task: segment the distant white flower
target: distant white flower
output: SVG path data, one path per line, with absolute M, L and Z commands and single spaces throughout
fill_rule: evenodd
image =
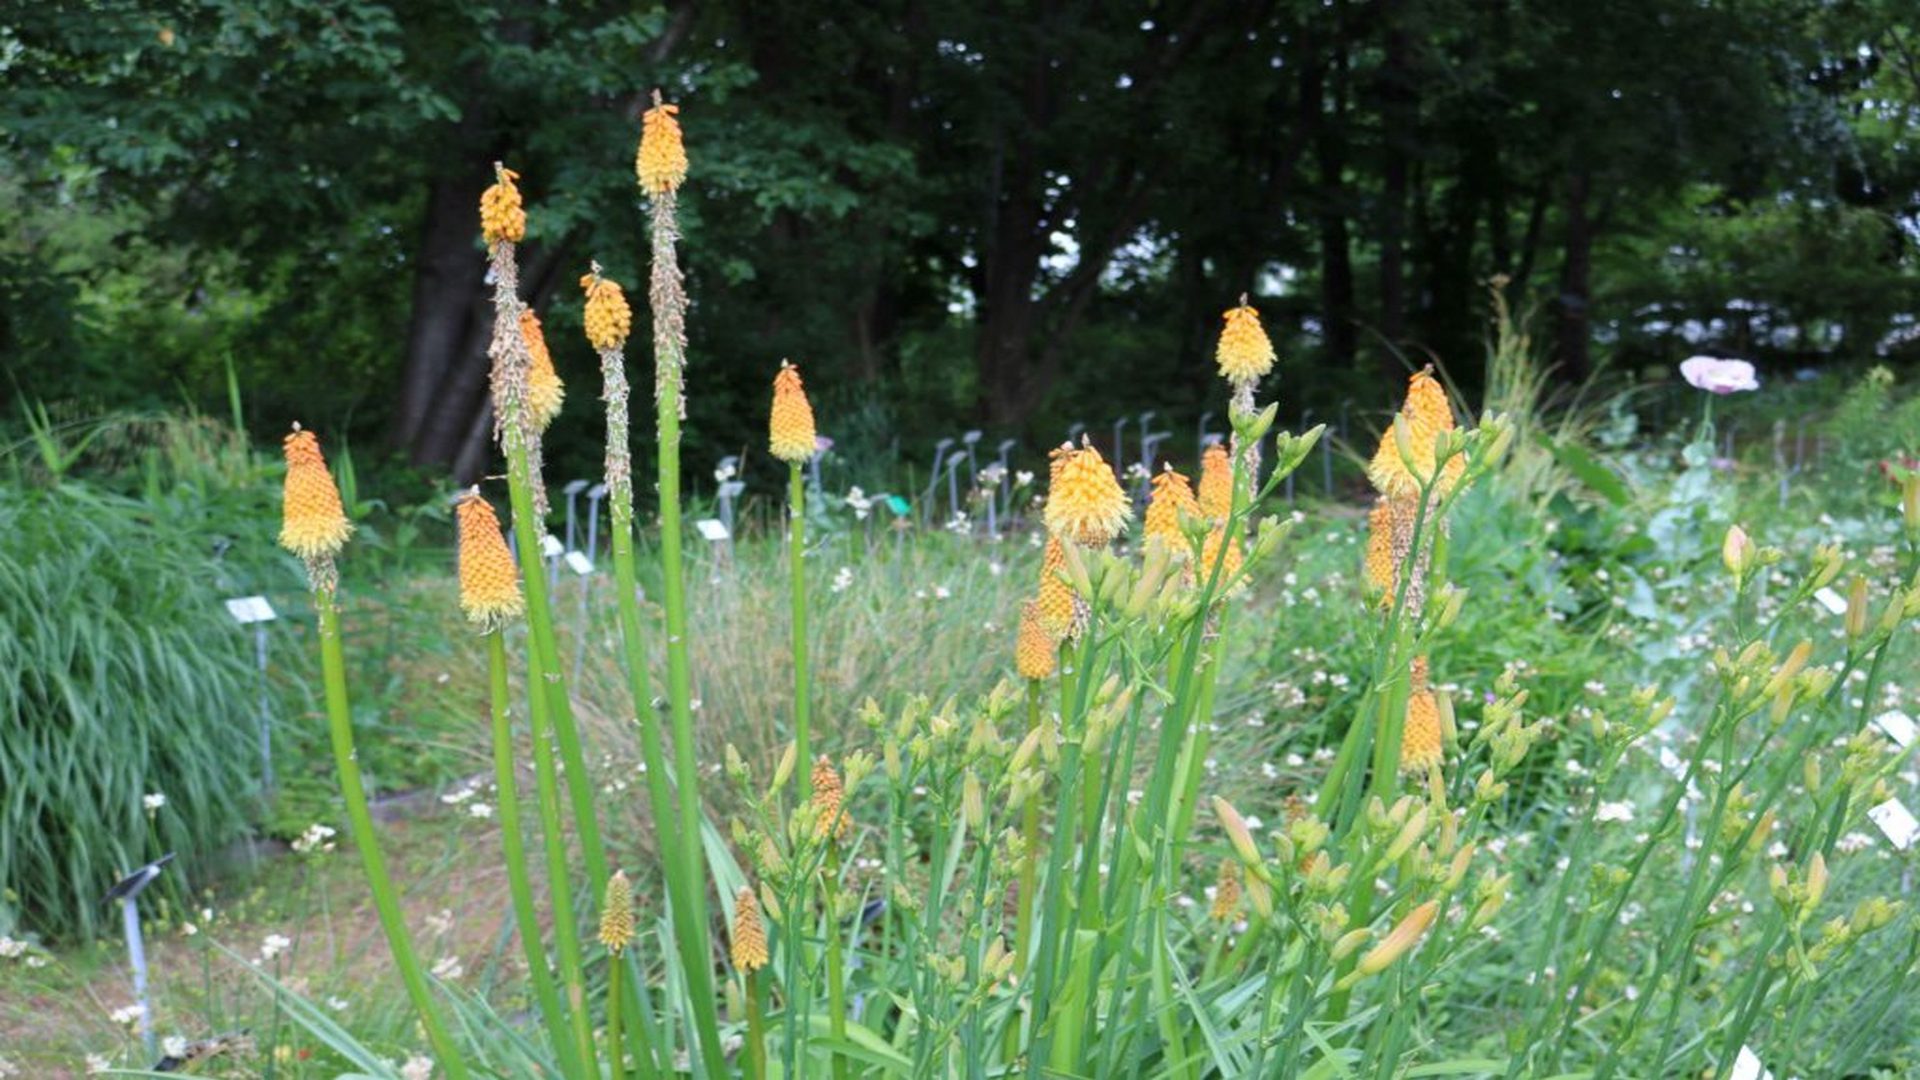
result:
M 261 949 L 261 960 L 269 961 L 291 948 L 292 943 L 290 939 L 281 934 L 269 934 L 263 939 Z
M 295 852 L 303 854 L 331 851 L 334 845 L 332 839 L 336 834 L 336 830 L 324 824 L 313 823 L 290 845 Z
M 0 935 L 0 958 L 13 959 L 22 956 L 27 950 L 27 943 L 4 935 Z
M 155 812 L 166 805 L 167 799 L 164 794 L 155 792 L 144 795 L 142 799 L 142 803 L 145 810 L 150 813 Z
M 0 1078 L 7 1078 L 21 1075 L 16 1065 L 4 1058 L 0 1058 Z
M 400 1071 L 403 1080 L 429 1080 L 433 1074 L 433 1061 L 426 1056 L 416 1055 L 409 1058 Z
M 933 593 L 935 600 L 944 600 L 951 597 L 951 592 L 945 585 L 935 585 Z
M 849 488 L 845 498 L 846 505 L 854 512 L 856 519 L 864 520 L 869 516 L 872 505 L 872 501 L 859 486 L 854 486 Z
M 1032 485 L 1035 474 L 1031 471 L 1027 470 L 1017 470 L 1014 474 L 1015 488 L 1022 488 Z
M 161 1047 L 164 1055 L 170 1057 L 182 1057 L 186 1054 L 188 1043 L 184 1037 L 174 1035 L 162 1040 Z
M 132 1026 L 140 1020 L 141 1010 L 138 1005 L 127 1005 L 114 1010 L 110 1014 L 110 1018 L 114 1023 L 125 1026 Z
M 1629 822 L 1633 820 L 1633 806 L 1629 801 L 1601 802 L 1595 809 L 1595 820 L 1599 822 Z
M 198 932 L 198 926 L 189 920 L 182 925 L 182 933 L 186 936 L 195 936 Z
M 1696 388 L 1723 395 L 1739 391 L 1758 390 L 1758 382 L 1753 365 L 1745 361 L 1702 356 L 1689 357 L 1678 366 L 1683 379 Z
M 105 1055 L 95 1054 L 87 1054 L 84 1060 L 87 1074 L 104 1074 L 112 1068 L 111 1062 Z
M 326 1002 L 327 1007 L 333 1011 L 338 1012 L 344 1011 L 348 1007 L 349 1003 L 346 999 L 336 996 L 330 996 Z
M 838 593 L 844 591 L 853 584 L 854 574 L 850 566 L 843 566 L 836 573 L 831 585 L 831 591 Z
M 999 463 L 995 462 L 980 471 L 976 479 L 977 485 L 983 488 L 995 488 L 1005 479 L 1006 471 Z
M 446 980 L 460 978 L 464 971 L 463 964 L 457 956 L 450 955 L 441 958 L 432 965 L 431 974 L 436 978 Z
M 445 805 L 458 805 L 471 799 L 475 795 L 475 791 L 472 787 L 464 786 L 454 791 L 443 795 L 439 798 Z
M 483 802 L 475 802 L 468 807 L 468 813 L 472 818 L 485 820 L 493 817 L 493 808 L 490 804 Z

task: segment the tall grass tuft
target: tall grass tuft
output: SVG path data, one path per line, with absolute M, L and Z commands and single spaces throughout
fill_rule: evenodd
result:
M 103 929 L 101 895 L 122 873 L 171 850 L 184 856 L 149 897 L 178 899 L 177 888 L 193 880 L 194 862 L 246 830 L 260 773 L 253 713 L 255 681 L 248 644 L 221 607 L 220 569 L 207 542 L 147 503 L 66 483 L 47 491 L 0 487 L 0 778 L 0 927 L 16 923 L 58 939 L 94 935 Z M 150 794 L 166 801 L 150 810 L 143 802 Z

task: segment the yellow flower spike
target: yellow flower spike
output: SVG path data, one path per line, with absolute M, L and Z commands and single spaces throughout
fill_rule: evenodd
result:
M 1247 304 L 1243 294 L 1240 305 L 1223 313 L 1224 325 L 1216 347 L 1216 357 L 1221 375 L 1234 384 L 1250 383 L 1266 375 L 1271 371 L 1276 359 L 1273 347 L 1261 324 L 1257 310 Z
M 480 216 L 484 241 L 490 246 L 500 242 L 519 243 L 525 236 L 526 216 L 521 196 L 515 184 L 519 174 L 496 163 L 496 182 L 483 191 L 480 203 Z
M 1160 537 L 1171 553 L 1188 553 L 1188 545 L 1180 523 L 1181 514 L 1200 517 L 1199 505 L 1189 480 L 1170 465 L 1152 478 L 1152 493 L 1144 518 L 1143 533 L 1146 538 Z
M 815 815 L 815 838 L 843 841 L 850 831 L 850 819 L 843 809 L 844 790 L 840 776 L 827 755 L 820 755 L 813 764 L 811 774 L 812 805 Z
M 677 116 L 678 105 L 661 103 L 657 90 L 654 96 L 655 105 L 643 115 L 643 133 L 635 161 L 636 175 L 640 186 L 647 194 L 656 196 L 675 192 L 685 179 L 689 167 Z
M 353 528 L 345 515 L 339 491 L 322 455 L 315 435 L 296 426 L 282 443 L 287 469 L 283 491 L 283 524 L 278 538 L 281 546 L 310 562 L 331 557 L 341 550 Z
M 1038 592 L 1035 602 L 1042 628 L 1056 641 L 1068 635 L 1075 621 L 1076 611 L 1076 596 L 1063 573 L 1065 566 L 1064 545 L 1057 536 L 1049 538 L 1044 554 Z
M 1105 547 L 1123 530 L 1131 514 L 1130 500 L 1101 454 L 1088 442 L 1056 463 L 1058 467 L 1045 505 L 1046 525 L 1054 535 L 1087 547 Z
M 814 416 L 797 367 L 784 360 L 773 382 L 774 393 L 769 426 L 769 448 L 773 456 L 787 462 L 796 464 L 806 462 L 816 451 L 817 439 Z
M 1221 548 L 1226 526 L 1222 523 L 1216 523 L 1209 532 L 1205 540 L 1200 564 L 1196 572 L 1198 582 L 1204 585 L 1217 571 L 1216 589 L 1223 593 L 1234 591 L 1235 580 L 1243 564 L 1243 556 L 1238 536 L 1228 543 L 1223 557 Z
M 1242 876 L 1241 865 L 1237 860 L 1229 858 L 1221 860 L 1214 894 L 1209 913 L 1211 919 L 1217 922 L 1230 923 L 1237 917 L 1242 896 Z
M 1057 636 L 1049 632 L 1038 600 L 1023 602 L 1016 645 L 1016 669 L 1021 678 L 1032 680 L 1047 679 L 1055 673 Z
M 1402 731 L 1399 762 L 1402 773 L 1423 773 L 1441 765 L 1443 740 L 1437 701 L 1432 691 L 1423 688 L 1410 695 Z
M 1396 576 L 1392 540 L 1392 511 L 1387 498 L 1378 498 L 1368 514 L 1368 533 L 1365 551 L 1365 576 L 1370 591 L 1381 595 L 1383 606 L 1390 605 Z
M 635 926 L 631 885 L 623 871 L 616 870 L 609 879 L 605 889 L 598 938 L 612 955 L 619 956 L 634 938 Z
M 524 612 L 524 604 L 515 561 L 504 540 L 500 524 L 494 510 L 475 489 L 456 505 L 458 528 L 458 562 L 461 606 L 468 620 L 486 632 L 495 631 Z
M 730 955 L 735 968 L 743 974 L 750 974 L 765 966 L 769 959 L 767 943 L 756 894 L 751 886 L 742 886 L 736 894 L 735 911 L 730 943 Z
M 1218 442 L 1207 449 L 1203 455 L 1197 502 L 1201 514 L 1217 522 L 1230 516 L 1232 503 L 1232 462 L 1227 448 Z
M 1408 448 L 1405 456 L 1396 444 L 1396 432 L 1390 427 L 1368 466 L 1369 479 L 1382 494 L 1403 497 L 1417 495 L 1423 477 L 1431 477 L 1434 470 L 1436 443 L 1440 436 L 1455 429 L 1455 422 L 1445 390 L 1433 376 L 1429 367 L 1411 376 L 1405 402 L 1398 416 L 1405 420 Z M 1465 456 L 1457 454 L 1449 459 L 1434 484 L 1437 493 L 1443 495 L 1457 483 L 1465 468 Z M 1409 470 L 1406 457 L 1410 457 L 1420 476 Z
M 581 286 L 586 295 L 584 314 L 585 333 L 591 345 L 597 352 L 606 352 L 622 348 L 630 333 L 632 318 L 630 309 L 621 286 L 610 278 L 602 276 L 596 263 L 594 272 L 581 278 Z
M 564 386 L 554 366 L 539 318 L 531 309 L 522 309 L 519 318 L 520 328 L 528 351 L 529 365 L 527 372 L 527 404 L 537 429 L 544 432 L 561 411 L 565 397 Z

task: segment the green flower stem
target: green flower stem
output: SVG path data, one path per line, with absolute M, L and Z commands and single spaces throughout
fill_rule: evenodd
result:
M 795 691 L 794 704 L 794 737 L 797 749 L 798 773 L 798 797 L 803 804 L 811 795 L 810 678 L 807 631 L 807 611 L 803 560 L 804 548 L 805 492 L 800 462 L 792 462 L 790 466 L 789 489 L 789 537 L 788 542 L 791 612 L 791 645 L 794 668 Z
M 1040 798 L 1036 792 L 1027 802 L 1023 812 L 1022 828 L 1023 850 L 1018 879 L 1015 951 L 1015 972 L 1023 979 L 1030 963 L 1028 954 L 1032 939 L 1035 891 L 1038 878 L 1038 853 L 1040 826 Z M 1027 687 L 1027 706 L 1028 732 L 1040 728 L 1040 699 L 1042 691 L 1040 680 L 1029 680 Z
M 708 1075 L 717 1075 L 725 1065 L 716 1016 L 706 894 L 706 860 L 700 834 L 702 813 L 691 711 L 692 696 L 683 546 L 683 519 L 680 488 L 680 373 L 683 361 L 677 342 L 658 358 L 664 372 L 657 380 L 658 479 L 662 536 L 661 542 L 669 700 L 674 746 L 674 770 L 680 799 L 678 867 L 669 873 L 680 877 L 683 903 L 675 906 L 675 936 L 695 1013 L 692 1019 L 699 1045 L 699 1056 Z
M 435 1008 L 427 979 L 414 950 L 395 891 L 378 844 L 354 745 L 338 611 L 332 590 L 315 590 L 314 599 L 319 618 L 323 681 L 332 744 L 354 844 L 359 851 L 374 899 L 376 910 L 407 991 L 436 1058 L 450 1080 L 466 1080 L 471 1075 L 464 1058 L 453 1043 Z
M 622 974 L 625 966 L 620 955 L 616 953 L 609 958 L 606 1021 L 606 1049 L 612 1080 L 626 1080 L 625 1058 L 621 1035 L 622 1009 L 620 1005 L 622 997 Z
M 597 1070 L 583 974 L 584 967 L 572 893 L 559 798 L 559 780 L 554 759 L 547 696 L 536 689 L 529 693 L 531 732 L 540 815 L 542 823 L 548 880 L 554 912 L 554 932 L 562 980 L 566 988 L 567 1005 L 581 1060 Z M 529 654 L 529 686 L 537 688 L 547 675 L 536 649 Z
M 848 1060 L 838 1047 L 847 1042 L 846 1017 L 845 973 L 840 919 L 838 914 L 837 895 L 840 889 L 840 868 L 839 842 L 830 836 L 827 842 L 824 897 L 824 928 L 829 1002 L 828 1003 L 830 1029 L 837 1045 L 830 1058 L 834 1080 L 848 1080 Z
M 748 1080 L 767 1080 L 767 1059 L 765 1041 L 765 1027 L 761 980 L 757 972 L 746 973 L 744 986 L 747 1014 L 746 1056 Z
M 515 776 L 514 750 L 509 711 L 510 695 L 507 659 L 502 633 L 496 629 L 485 635 L 488 651 L 491 723 L 498 809 L 503 849 L 518 932 L 521 939 L 537 1006 L 567 1075 L 575 1075 L 582 1069 L 575 1043 L 563 1035 L 567 1022 L 549 966 L 528 873 Z

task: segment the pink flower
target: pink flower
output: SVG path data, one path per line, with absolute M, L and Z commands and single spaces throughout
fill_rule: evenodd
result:
M 1745 361 L 1702 356 L 1689 357 L 1679 365 L 1680 374 L 1693 387 L 1723 395 L 1738 391 L 1757 391 L 1758 383 L 1753 365 Z

